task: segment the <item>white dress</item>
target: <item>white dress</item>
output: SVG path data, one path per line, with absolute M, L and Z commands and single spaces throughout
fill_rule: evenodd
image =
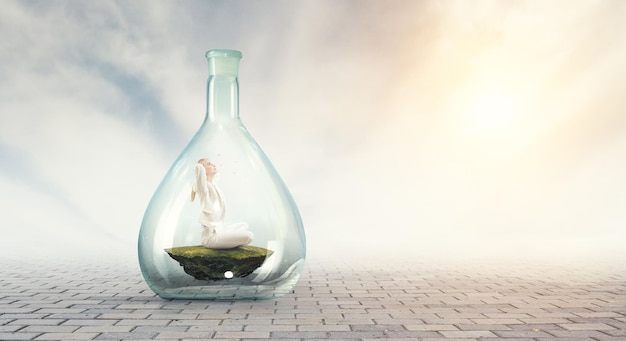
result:
M 200 201 L 202 209 L 198 218 L 198 222 L 202 225 L 201 240 L 202 245 L 208 248 L 215 249 L 227 249 L 249 244 L 253 238 L 253 234 L 248 230 L 248 223 L 238 223 L 226 226 L 223 222 L 225 211 L 225 207 L 222 195 L 218 188 L 211 182 L 207 181 L 204 165 L 198 164 L 195 166 L 196 180 L 193 187 Z

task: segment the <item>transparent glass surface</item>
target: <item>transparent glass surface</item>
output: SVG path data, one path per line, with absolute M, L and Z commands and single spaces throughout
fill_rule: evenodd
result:
M 302 221 L 292 196 L 269 160 L 241 122 L 238 107 L 238 68 L 241 52 L 229 50 L 213 50 L 206 53 L 209 64 L 209 77 L 207 85 L 207 109 L 205 119 L 198 131 L 168 171 L 149 203 L 142 222 L 138 243 L 139 261 L 144 278 L 154 292 L 164 299 L 206 299 L 221 300 L 274 298 L 290 292 L 297 282 L 304 264 L 306 243 Z M 217 245 L 207 240 L 218 240 Z

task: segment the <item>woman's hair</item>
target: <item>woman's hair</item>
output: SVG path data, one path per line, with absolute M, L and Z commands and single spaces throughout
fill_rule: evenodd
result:
M 193 202 L 195 200 L 196 192 L 194 190 L 194 186 L 192 186 L 191 195 L 191 201 Z M 198 160 L 197 164 L 201 164 L 204 160 L 205 161 L 209 159 L 203 158 Z

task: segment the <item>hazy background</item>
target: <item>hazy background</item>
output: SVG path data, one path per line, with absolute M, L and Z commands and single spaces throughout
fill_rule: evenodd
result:
M 623 261 L 626 242 L 626 1 L 332 1 L 214 1 L 158 2 L 2 1 L 0 9 L 0 254 L 13 256 L 27 254 L 54 257 L 86 247 L 134 257 L 142 215 L 159 181 L 202 122 L 205 106 L 206 50 L 218 47 L 243 51 L 240 73 L 241 114 L 243 121 L 276 166 L 299 205 L 307 233 L 309 258 L 369 258 L 408 257 L 432 259 L 450 256 L 591 259 L 605 257 Z

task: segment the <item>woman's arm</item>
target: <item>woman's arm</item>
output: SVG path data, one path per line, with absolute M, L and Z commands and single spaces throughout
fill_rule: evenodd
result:
M 202 198 L 205 198 L 207 193 L 207 186 L 206 171 L 203 165 L 201 164 L 196 164 L 195 169 L 196 177 L 196 181 L 194 185 L 196 193 Z

